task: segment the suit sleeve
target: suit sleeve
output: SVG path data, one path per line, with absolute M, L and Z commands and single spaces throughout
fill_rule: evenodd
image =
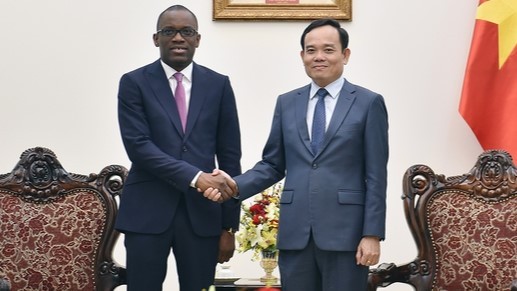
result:
M 240 162 L 241 156 L 241 143 L 240 130 L 236 102 L 233 90 L 229 80 L 226 76 L 222 101 L 220 104 L 221 108 L 220 113 L 218 130 L 216 152 L 219 168 L 226 172 L 232 177 L 241 174 L 241 166 Z M 235 199 L 231 199 L 223 203 L 222 223 L 224 228 L 229 228 L 238 229 L 240 217 L 240 202 Z
M 388 119 L 387 110 L 383 99 L 381 95 L 377 95 L 370 105 L 366 123 L 365 138 L 365 155 L 366 195 L 365 206 L 365 215 L 363 231 L 363 236 L 372 235 L 384 239 L 385 235 L 386 201 L 387 177 L 387 165 L 389 152 L 388 141 Z
M 285 161 L 284 144 L 282 130 L 282 98 L 279 97 L 276 104 L 271 128 L 269 136 L 262 153 L 263 159 L 254 165 L 254 167 L 243 174 L 235 178 L 240 191 L 239 195 L 241 200 L 244 200 L 257 194 L 271 186 L 285 177 Z
M 184 192 L 188 190 L 190 183 L 199 170 L 198 168 L 182 160 L 177 159 L 164 152 L 155 144 L 151 138 L 151 130 L 148 121 L 143 100 L 144 96 L 142 89 L 139 85 L 129 74 L 125 74 L 120 81 L 118 99 L 118 116 L 122 139 L 128 155 L 133 164 L 149 173 L 158 177 Z

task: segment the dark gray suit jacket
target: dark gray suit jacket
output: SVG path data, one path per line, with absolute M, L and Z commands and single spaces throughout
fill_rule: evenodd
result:
M 312 228 L 314 239 L 320 249 L 335 251 L 356 251 L 360 239 L 367 235 L 379 236 L 382 240 L 385 235 L 386 195 L 388 150 L 388 124 L 387 111 L 382 96 L 364 88 L 351 84 L 345 80 L 325 137 L 321 152 L 314 156 L 311 150 L 306 119 L 310 85 L 292 91 L 279 96 L 276 104 L 271 131 L 263 152 L 263 159 L 247 172 L 234 178 L 238 185 L 241 199 L 246 199 L 285 177 L 284 189 L 281 197 L 278 248 L 286 250 L 297 250 L 306 247 Z

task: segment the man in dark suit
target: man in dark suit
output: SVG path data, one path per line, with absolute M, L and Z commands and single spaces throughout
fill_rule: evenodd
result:
M 153 35 L 154 45 L 160 49 L 160 60 L 123 75 L 120 81 L 118 99 L 118 112 L 120 129 L 125 148 L 132 163 L 122 194 L 116 228 L 125 234 L 125 244 L 127 255 L 128 290 L 146 291 L 161 290 L 167 271 L 167 260 L 171 247 L 175 257 L 181 291 L 199 291 L 210 286 L 213 282 L 217 262 L 228 261 L 233 254 L 235 246 L 233 231 L 238 228 L 240 205 L 235 198 L 221 204 L 208 201 L 195 188 L 221 187 L 226 198 L 233 194 L 223 177 L 209 175 L 216 166 L 233 175 L 241 174 L 240 160 L 241 156 L 240 132 L 234 94 L 228 77 L 193 62 L 194 53 L 200 42 L 197 19 L 191 11 L 179 4 L 168 8 L 160 14 L 157 24 L 157 32 Z
M 285 177 L 284 189 L 280 201 L 280 215 L 278 241 L 280 274 L 283 291 L 307 291 L 366 290 L 368 266 L 378 263 L 380 252 L 380 240 L 384 239 L 385 228 L 388 146 L 388 124 L 387 111 L 382 96 L 369 90 L 351 83 L 342 77 L 343 68 L 349 60 L 348 35 L 336 20 L 323 19 L 312 22 L 303 32 L 301 40 L 301 57 L 307 73 L 313 83 L 278 96 L 271 131 L 263 152 L 263 159 L 247 172 L 234 178 L 237 185 L 240 199 L 245 199 L 259 192 Z M 210 199 L 216 200 L 220 198 L 217 190 L 208 189 L 204 195 Z

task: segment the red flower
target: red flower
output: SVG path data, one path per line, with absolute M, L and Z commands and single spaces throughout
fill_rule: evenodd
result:
M 253 224 L 256 225 L 260 224 L 260 219 L 258 215 L 253 215 L 252 220 Z
M 242 232 L 240 231 L 235 235 L 239 244 L 238 251 L 243 252 L 253 250 L 253 256 L 252 260 L 257 260 L 262 250 L 276 249 L 276 237 L 278 230 L 279 204 L 280 195 L 283 188 L 283 183 L 278 183 L 260 193 L 251 204 L 242 204 L 243 214 L 241 218 L 240 224 Z M 271 290 L 278 290 L 276 289 L 264 289 L 264 291 Z
M 250 207 L 250 212 L 253 214 L 265 214 L 265 210 L 263 205 L 259 204 L 255 204 Z
M 253 224 L 258 225 L 262 223 L 267 220 L 267 216 L 264 214 L 255 214 L 254 216 L 253 214 L 252 220 Z

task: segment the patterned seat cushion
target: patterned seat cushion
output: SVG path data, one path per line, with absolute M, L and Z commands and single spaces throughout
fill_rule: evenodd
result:
M 0 256 L 5 259 L 0 260 L 0 268 L 11 280 L 12 290 L 95 290 L 94 274 L 95 268 L 94 256 L 99 245 L 106 221 L 105 206 L 95 191 L 87 189 L 77 189 L 64 194 L 59 200 L 46 203 L 37 203 L 25 201 L 20 197 L 8 192 L 0 192 L 0 231 L 2 238 L 0 242 Z
M 433 286 L 433 290 L 508 290 L 512 281 L 517 275 L 517 199 L 515 195 L 508 199 L 496 202 L 489 202 L 475 198 L 459 191 L 445 191 L 436 195 L 428 202 L 427 213 L 428 224 L 431 230 L 432 241 L 438 263 L 436 276 Z

